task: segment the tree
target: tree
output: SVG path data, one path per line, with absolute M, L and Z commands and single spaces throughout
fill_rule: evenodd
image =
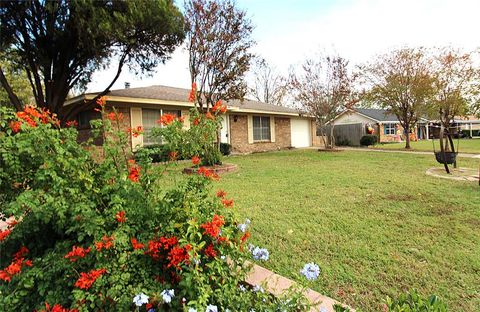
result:
M 249 93 L 257 100 L 266 103 L 282 106 L 284 105 L 283 101 L 287 93 L 288 88 L 286 79 L 277 73 L 276 69 L 268 64 L 265 59 L 258 59 L 255 64 L 252 71 L 253 77 L 253 86 L 249 88 Z
M 248 69 L 253 55 L 248 51 L 254 42 L 251 37 L 252 27 L 251 22 L 246 17 L 246 12 L 238 9 L 233 1 L 209 0 L 190 0 L 186 5 L 185 14 L 188 32 L 187 37 L 187 47 L 189 54 L 189 67 L 192 84 L 195 84 L 196 95 L 196 104 L 200 110 L 212 107 L 218 100 L 243 99 L 247 91 L 247 88 L 244 77 Z
M 11 92 L 14 92 L 17 96 L 22 106 L 34 101 L 33 96 L 28 79 L 25 71 L 20 68 L 16 67 L 7 59 L 0 53 L 0 80 L 5 80 L 10 81 Z M 9 97 L 8 91 L 0 84 L 0 106 L 6 106 L 13 107 Z
M 108 65 L 112 58 L 118 59 L 116 75 L 108 86 L 89 104 L 91 105 L 100 97 L 107 94 L 126 65 L 137 73 L 147 73 L 160 63 L 165 61 L 184 38 L 184 23 L 183 16 L 171 0 L 104 1 L 90 0 L 70 0 L 47 1 L 36 0 L 18 1 L 3 1 L 0 6 L 0 19 L 1 51 L 11 49 L 18 58 L 18 62 L 26 71 L 37 105 L 59 114 L 65 120 L 79 112 L 85 107 L 73 107 L 66 110 L 61 110 L 69 91 L 75 88 L 83 89 L 90 80 L 93 72 Z M 14 93 L 9 93 L 11 100 L 17 109 L 21 109 L 19 100 Z M 10 83 L 2 79 L 2 84 L 8 91 Z
M 348 61 L 337 55 L 332 56 L 320 55 L 314 59 L 307 59 L 303 64 L 300 71 L 296 73 L 292 72 L 289 79 L 291 88 L 293 92 L 295 99 L 300 102 L 303 107 L 309 113 L 315 117 L 318 128 L 319 127 L 326 148 L 332 148 L 335 146 L 334 131 L 334 123 L 331 124 L 329 134 L 325 133 L 327 122 L 332 120 L 342 109 L 349 108 L 356 102 L 353 98 L 353 85 L 355 77 L 348 70 Z M 328 134 L 328 141 L 324 140 Z
M 434 57 L 434 76 L 435 96 L 430 107 L 430 113 L 440 121 L 440 146 L 442 152 L 448 151 L 455 152 L 452 136 L 454 130 L 454 121 L 455 117 L 464 116 L 473 110 L 473 105 L 478 101 L 478 87 L 479 71 L 474 62 L 472 53 L 467 53 L 451 48 L 444 48 L 437 51 Z M 447 164 L 445 164 L 446 171 L 449 172 Z
M 410 131 L 414 129 L 420 115 L 426 112 L 427 105 L 432 98 L 434 90 L 432 71 L 431 68 L 432 64 L 431 60 L 427 55 L 425 49 L 402 48 L 383 55 L 378 56 L 373 62 L 361 67 L 364 80 L 367 90 L 364 95 L 364 99 L 368 102 L 386 109 L 395 115 L 399 121 L 405 132 L 406 140 L 405 148 L 410 150 Z

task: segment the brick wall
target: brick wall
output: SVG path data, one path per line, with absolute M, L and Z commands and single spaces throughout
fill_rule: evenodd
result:
M 291 146 L 291 141 L 290 118 L 282 117 L 275 117 L 275 142 L 255 142 L 251 144 L 248 143 L 248 126 L 247 115 L 237 115 L 237 121 L 234 121 L 234 115 L 230 115 L 230 143 L 231 143 L 233 152 L 240 153 L 244 153 L 268 151 L 283 149 L 287 148 Z
M 398 133 L 398 130 L 400 130 L 401 134 L 400 138 L 399 135 L 397 134 L 393 135 L 385 135 L 384 132 L 384 124 L 380 124 L 382 125 L 379 125 L 379 131 L 380 141 L 378 141 L 382 143 L 391 142 L 397 142 L 404 141 L 406 140 L 403 128 L 400 124 L 398 124 L 396 129 Z M 414 132 L 410 134 L 410 140 L 412 141 L 416 141 L 418 140 L 417 135 L 417 131 L 416 126 L 413 131 Z

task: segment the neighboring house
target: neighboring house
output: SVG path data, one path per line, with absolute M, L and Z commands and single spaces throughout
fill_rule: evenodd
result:
M 348 141 L 349 145 L 360 145 L 360 138 L 364 135 L 368 134 L 369 127 L 374 129 L 373 134 L 377 135 L 378 141 L 382 143 L 387 142 L 397 142 L 405 140 L 405 134 L 403 128 L 395 115 L 387 112 L 387 110 L 377 109 L 356 108 L 354 109 L 347 109 L 334 118 L 330 123 L 335 125 L 334 131 L 337 142 Z M 427 120 L 421 119 L 410 135 L 412 140 L 424 139 L 429 136 L 427 125 Z
M 232 144 L 232 152 L 244 153 L 275 150 L 293 147 L 301 147 L 318 146 L 321 140 L 316 135 L 316 126 L 313 118 L 304 116 L 294 109 L 248 100 L 227 102 L 227 112 L 223 117 L 221 133 L 221 142 Z M 153 127 L 158 126 L 157 121 L 161 115 L 167 113 L 185 117 L 185 127 L 190 127 L 189 110 L 195 106 L 188 101 L 190 90 L 163 86 L 149 86 L 151 87 L 129 88 L 111 91 L 107 96 L 107 108 L 114 107 L 125 116 L 124 122 L 126 128 L 134 128 L 141 125 L 144 129 L 144 134 L 130 139 L 131 148 L 134 150 L 139 147 L 156 143 L 148 135 Z M 81 137 L 89 137 L 90 120 L 100 118 L 99 113 L 92 110 L 79 113 L 77 120 L 79 124 L 78 128 Z M 74 105 L 79 105 L 96 97 L 95 92 L 78 96 L 67 101 L 65 106 Z

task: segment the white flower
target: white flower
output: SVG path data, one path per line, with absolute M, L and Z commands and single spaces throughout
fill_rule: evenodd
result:
M 148 301 L 149 297 L 146 295 L 142 293 L 138 294 L 133 298 L 133 303 L 135 303 L 135 305 L 139 307 L 143 305 L 144 304 L 148 303 Z
M 174 296 L 174 290 L 172 289 L 168 290 L 163 290 L 161 293 L 164 303 L 170 303 L 172 299 Z
M 249 225 L 251 222 L 251 220 L 247 218 L 246 220 L 245 218 L 245 224 Z
M 247 224 L 243 223 L 241 225 L 240 223 L 237 227 L 241 232 L 245 233 L 247 229 Z
M 208 305 L 206 309 L 206 312 L 218 312 L 218 310 L 217 306 L 213 305 Z
M 248 290 L 242 285 L 240 285 L 239 288 L 242 292 L 246 292 Z
M 253 287 L 253 291 L 255 292 L 259 292 L 263 293 L 264 291 L 264 290 L 260 285 L 256 285 Z
M 266 248 L 262 248 L 256 247 L 251 251 L 254 259 L 256 260 L 267 261 L 269 258 L 269 253 L 267 249 Z
M 318 277 L 320 273 L 320 269 L 319 266 L 312 262 L 313 263 L 306 263 L 304 267 L 300 272 L 302 274 L 308 279 L 306 280 L 316 280 Z

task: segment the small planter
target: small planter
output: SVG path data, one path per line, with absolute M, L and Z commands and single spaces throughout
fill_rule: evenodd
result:
M 238 168 L 238 166 L 234 164 L 221 164 L 223 165 L 207 166 L 206 168 L 213 171 L 216 174 L 220 174 L 228 172 L 236 171 Z M 198 168 L 199 167 L 191 167 L 183 169 L 183 173 L 188 174 L 192 174 L 197 172 Z
M 456 160 L 457 153 L 451 152 L 444 152 L 444 153 L 440 151 L 441 152 L 435 152 L 435 157 L 438 163 L 445 164 L 454 164 Z

